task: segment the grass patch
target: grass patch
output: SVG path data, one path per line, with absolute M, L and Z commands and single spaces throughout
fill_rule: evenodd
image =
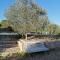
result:
M 22 53 L 18 52 L 16 53 L 10 53 L 5 56 L 2 56 L 2 52 L 0 55 L 0 60 L 13 60 L 11 59 L 16 60 L 19 58 L 20 60 L 20 58 L 24 58 L 28 56 L 29 56 L 29 54 L 24 52 L 20 52 Z

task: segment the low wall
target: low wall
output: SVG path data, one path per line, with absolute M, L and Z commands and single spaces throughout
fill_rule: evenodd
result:
M 44 38 L 42 37 L 51 38 L 60 38 L 60 35 L 41 35 L 37 34 L 39 35 L 27 35 L 27 37 L 35 36 L 33 37 L 35 38 Z
M 3 51 L 8 48 L 16 47 L 17 46 L 17 42 L 20 37 L 18 34 L 8 33 L 0 33 L 0 52 Z

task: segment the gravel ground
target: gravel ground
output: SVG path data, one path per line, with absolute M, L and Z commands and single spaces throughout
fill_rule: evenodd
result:
M 17 56 L 15 54 L 12 56 L 11 56 L 5 60 L 60 60 L 60 48 L 58 48 L 47 52 L 43 52 L 37 53 L 29 54 L 23 57 Z

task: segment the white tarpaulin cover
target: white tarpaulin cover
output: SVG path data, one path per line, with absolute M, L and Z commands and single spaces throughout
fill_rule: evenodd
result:
M 25 47 L 27 48 L 25 48 L 28 53 L 39 52 L 44 51 L 48 51 L 48 48 L 46 47 L 45 46 L 43 43 L 36 43 L 34 44 L 30 44 Z

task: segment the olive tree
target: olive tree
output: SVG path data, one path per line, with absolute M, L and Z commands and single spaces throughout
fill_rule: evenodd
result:
M 47 25 L 46 22 L 47 24 L 48 19 L 47 18 L 47 14 L 46 10 L 41 7 L 40 7 L 31 0 L 16 0 L 16 3 L 12 6 L 10 6 L 7 10 L 5 15 L 10 22 L 12 27 L 13 27 L 14 30 L 20 33 L 23 33 L 35 31 L 37 32 L 39 29 L 39 32 L 41 28 L 42 29 L 44 30 Z

